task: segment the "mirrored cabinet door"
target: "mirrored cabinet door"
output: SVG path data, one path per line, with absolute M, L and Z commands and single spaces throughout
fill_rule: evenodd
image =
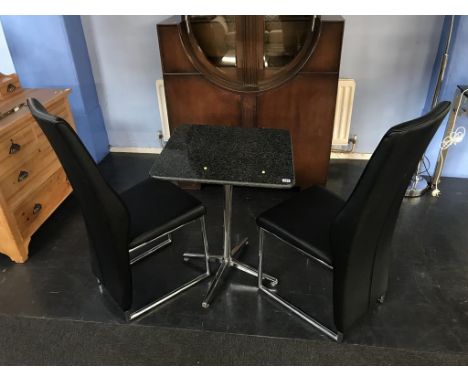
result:
M 277 86 L 296 73 L 311 55 L 319 36 L 320 20 L 319 16 L 264 16 L 198 15 L 196 16 L 185 16 L 185 21 L 181 37 L 187 51 L 191 57 L 194 65 L 212 81 L 221 86 L 230 90 L 247 91 L 260 91 Z
M 214 66 L 221 67 L 236 67 L 236 27 L 235 16 L 227 15 L 217 15 L 215 16 L 189 16 L 189 22 L 196 40 L 205 56 Z
M 280 68 L 286 66 L 294 59 L 304 46 L 311 24 L 311 20 L 310 16 L 265 16 L 264 21 L 264 64 L 265 68 Z

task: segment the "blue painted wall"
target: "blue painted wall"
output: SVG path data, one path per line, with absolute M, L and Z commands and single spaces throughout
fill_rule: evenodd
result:
M 2 16 L 1 20 L 4 32 L 16 71 L 24 87 L 45 88 L 71 88 L 70 102 L 79 135 L 95 160 L 100 161 L 108 152 L 108 140 L 97 95 L 86 44 L 81 23 L 80 16 Z
M 101 104 L 106 127 L 111 147 L 159 148 L 158 131 L 162 129 L 156 91 L 155 81 L 162 78 L 162 74 L 158 42 L 155 25 L 171 16 L 156 15 L 136 16 L 95 16 L 81 16 L 81 17 L 98 94 Z
M 167 16 L 84 16 L 80 19 L 76 16 L 3 16 L 1 19 L 16 69 L 24 85 L 34 87 L 72 87 L 71 102 L 79 133 L 93 156 L 99 160 L 107 153 L 109 141 L 114 146 L 158 147 L 157 132 L 161 129 L 154 82 L 161 77 L 161 72 L 155 24 Z M 430 106 L 448 22 L 441 16 L 345 16 L 346 23 L 340 76 L 356 79 L 357 85 L 351 132 L 358 135 L 357 152 L 372 152 L 386 130 L 394 124 L 419 115 Z M 464 47 L 468 42 L 468 16 L 459 17 L 454 37 L 447 74 L 440 99 L 452 99 L 457 83 L 468 83 L 468 52 Z M 465 141 L 450 149 L 443 176 L 468 177 L 468 136 Z M 426 152 L 434 167 L 445 123 Z M 103 109 L 107 131 L 104 127 L 99 99 Z M 466 118 L 459 122 L 468 125 Z M 97 86 L 99 101 L 96 94 Z
M 420 116 L 425 104 L 444 20 L 444 16 L 369 16 L 344 16 L 345 24 L 340 73 L 340 78 L 352 78 L 356 80 L 356 88 L 350 132 L 358 137 L 356 151 L 360 153 L 372 153 L 382 137 L 391 126 L 416 117 Z
M 440 94 L 439 100 L 453 100 L 455 93 L 457 84 L 468 84 L 468 16 L 457 16 L 457 20 L 454 28 L 452 44 L 449 54 L 449 62 L 446 71 L 445 79 Z M 468 178 L 468 135 L 464 140 L 455 146 L 451 146 L 447 155 L 442 175 L 449 177 L 457 177 Z M 434 69 L 430 90 L 428 94 L 426 105 L 427 110 L 430 105 L 440 63 L 447 35 L 449 17 L 446 17 L 438 54 Z M 447 119 L 442 125 L 428 149 L 426 154 L 431 162 L 431 173 L 432 173 L 436 162 L 440 145 L 446 125 Z M 468 116 L 464 116 L 458 117 L 456 126 L 463 126 L 468 130 Z
M 340 76 L 356 79 L 357 84 L 351 133 L 358 135 L 357 152 L 372 152 L 387 129 L 392 125 L 417 116 L 424 107 L 443 22 L 443 16 L 344 16 L 346 23 Z M 147 148 L 159 147 L 157 136 L 161 126 L 154 80 L 162 78 L 160 56 L 155 28 L 157 23 L 170 16 L 151 16 L 85 16 L 81 17 L 100 101 L 111 146 L 129 146 Z

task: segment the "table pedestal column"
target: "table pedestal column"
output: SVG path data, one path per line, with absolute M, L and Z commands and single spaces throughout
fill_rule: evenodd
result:
M 213 299 L 213 297 L 226 273 L 233 267 L 255 277 L 258 277 L 258 271 L 254 268 L 234 258 L 235 255 L 241 252 L 244 247 L 248 244 L 248 238 L 247 237 L 241 240 L 235 247 L 231 248 L 231 232 L 232 210 L 232 197 L 233 185 L 224 185 L 225 204 L 224 207 L 224 233 L 223 256 L 209 256 L 210 259 L 218 260 L 220 265 L 205 297 L 202 303 L 202 307 L 207 308 L 209 307 Z M 276 286 L 278 282 L 277 279 L 267 274 L 263 273 L 262 278 L 268 281 L 272 287 Z M 194 254 L 186 253 L 184 256 L 186 260 L 193 258 L 204 258 L 204 255 L 200 254 Z

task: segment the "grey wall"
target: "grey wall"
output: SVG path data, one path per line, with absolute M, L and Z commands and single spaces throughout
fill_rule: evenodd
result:
M 156 30 L 156 24 L 169 16 L 82 16 L 81 18 L 100 102 L 108 135 L 110 146 L 153 147 L 159 147 L 157 133 L 161 128 L 155 84 L 155 80 L 162 78 L 162 74 Z
M 443 16 L 344 16 L 346 20 L 342 54 L 340 77 L 354 78 L 357 84 L 352 118 L 351 133 L 358 136 L 357 152 L 372 153 L 385 131 L 393 125 L 419 115 L 423 110 L 426 99 L 443 23 Z
M 442 16 L 345 16 L 346 23 L 340 76 L 356 79 L 357 84 L 351 132 L 358 135 L 357 151 L 369 153 L 373 151 L 385 131 L 392 125 L 416 116 L 422 111 L 427 94 L 443 21 Z M 162 76 L 155 27 L 157 23 L 169 16 L 81 16 L 100 101 L 111 146 L 159 147 L 156 136 L 161 126 L 154 82 Z
M 10 74 L 15 72 L 15 70 L 10 54 L 5 38 L 2 26 L 0 20 L 0 72 L 6 74 Z

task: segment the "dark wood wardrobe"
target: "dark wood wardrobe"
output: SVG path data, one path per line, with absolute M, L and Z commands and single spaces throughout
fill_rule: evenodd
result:
M 157 29 L 164 80 L 169 124 L 171 130 L 184 123 L 286 129 L 291 132 L 297 185 L 302 187 L 326 183 L 331 147 L 344 24 L 342 17 L 296 16 L 186 16 L 172 18 L 157 25 Z

